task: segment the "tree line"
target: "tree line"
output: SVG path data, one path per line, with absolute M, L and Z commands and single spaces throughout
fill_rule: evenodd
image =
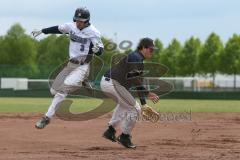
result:
M 201 42 L 199 38 L 191 37 L 182 44 L 176 39 L 173 39 L 168 46 L 164 47 L 162 42 L 158 39 L 154 41 L 159 50 L 155 51 L 154 55 L 151 60 L 151 61 L 163 64 L 169 68 L 168 74 L 164 75 L 173 77 L 180 76 L 194 76 L 198 74 L 204 74 L 202 75 L 210 74 L 214 78 L 217 73 L 235 75 L 240 74 L 240 35 L 233 34 L 224 45 L 219 36 L 215 33 L 211 33 L 207 38 L 205 42 Z M 0 77 L 17 77 L 40 78 L 48 78 L 48 76 L 54 68 L 61 64 L 68 59 L 68 49 L 69 41 L 67 35 L 59 35 L 61 36 L 51 35 L 38 41 L 32 38 L 30 35 L 26 34 L 24 28 L 19 24 L 15 24 L 7 31 L 6 35 L 0 36 Z M 126 51 L 122 51 L 113 47 L 113 49 L 106 49 L 104 53 L 101 57 L 106 65 L 111 62 L 111 58 L 113 54 L 129 53 L 132 49 Z M 103 37 L 102 39 L 107 48 L 112 45 L 115 45 L 108 39 Z

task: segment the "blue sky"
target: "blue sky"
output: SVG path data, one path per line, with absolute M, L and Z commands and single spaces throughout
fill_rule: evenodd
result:
M 145 1 L 133 0 L 120 0 L 122 1 L 104 0 L 48 0 L 23 0 L 19 1 L 13 0 L 2 1 L 0 8 L 0 22 L 1 26 L 0 31 L 0 35 L 4 35 L 13 23 L 19 22 L 25 28 L 27 33 L 29 33 L 34 29 L 39 29 L 71 21 L 75 10 L 79 6 L 86 6 L 91 12 L 91 22 L 100 30 L 102 34 L 118 42 L 122 40 L 130 40 L 136 43 L 140 38 L 145 37 L 158 38 L 167 46 L 173 38 L 176 38 L 182 42 L 183 42 L 192 36 L 199 37 L 203 42 L 211 32 L 216 32 L 224 42 L 235 33 L 240 33 L 240 1 L 238 0 L 163 0 L 149 0 Z

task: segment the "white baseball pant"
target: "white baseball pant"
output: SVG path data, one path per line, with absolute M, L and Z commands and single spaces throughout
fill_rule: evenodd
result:
M 130 135 L 132 130 L 134 127 L 141 113 L 141 108 L 139 104 L 129 92 L 126 88 L 119 84 L 117 81 L 103 77 L 100 84 L 102 91 L 107 95 L 112 98 L 117 102 L 117 106 L 114 110 L 112 117 L 108 124 L 109 125 L 113 125 L 111 126 L 116 127 L 120 124 L 121 124 L 120 128 L 121 126 L 122 133 Z
M 52 118 L 55 114 L 56 110 L 57 110 L 59 105 L 58 104 L 64 100 L 69 92 L 79 88 L 80 86 L 81 88 L 82 83 L 89 73 L 89 69 L 90 65 L 88 64 L 81 65 L 73 64 L 70 61 L 67 66 L 60 72 L 56 78 L 56 84 L 60 85 L 57 87 L 61 88 L 60 90 L 53 88 L 51 88 L 51 93 L 54 93 L 55 91 L 54 97 L 50 106 L 46 114 L 45 114 L 48 118 Z

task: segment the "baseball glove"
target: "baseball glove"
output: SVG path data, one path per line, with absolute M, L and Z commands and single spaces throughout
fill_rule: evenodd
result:
M 141 109 L 142 111 L 142 116 L 143 120 L 149 121 L 155 123 L 153 122 L 157 122 L 159 119 L 159 113 L 156 111 L 151 107 L 146 104 L 144 105 L 143 105 Z

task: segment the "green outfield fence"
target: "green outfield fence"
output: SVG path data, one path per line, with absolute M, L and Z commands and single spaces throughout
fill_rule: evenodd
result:
M 240 100 L 240 92 L 217 92 L 200 92 L 178 91 L 174 91 L 170 93 L 162 96 L 160 97 L 163 99 L 213 99 L 232 100 Z M 0 90 L 0 97 L 52 97 L 49 90 L 40 90 L 42 89 L 34 90 L 17 90 L 7 89 L 4 89 Z M 81 99 L 81 96 L 73 96 L 76 97 L 80 97 Z
M 232 82 L 226 81 L 216 81 L 214 86 L 211 81 L 194 78 L 178 77 L 174 78 L 168 77 L 162 77 L 161 80 L 169 83 L 173 85 L 174 87 L 173 91 L 165 95 L 161 96 L 162 99 L 211 99 L 234 100 L 240 100 L 240 80 L 237 84 L 237 88 L 232 88 Z M 15 78 L 11 77 L 6 78 L 0 77 L 0 97 L 52 97 L 49 90 L 49 79 L 37 79 L 19 78 Z M 99 80 L 95 82 L 94 86 L 99 87 Z M 147 79 L 145 83 L 149 84 Z M 80 96 L 73 96 L 76 97 L 82 97 Z

